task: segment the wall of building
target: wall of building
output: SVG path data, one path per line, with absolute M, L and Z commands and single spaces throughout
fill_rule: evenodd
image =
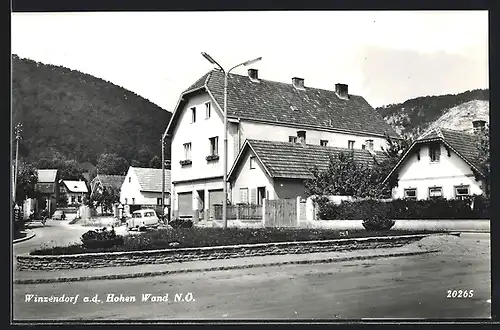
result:
M 305 187 L 304 180 L 300 179 L 274 179 L 274 187 L 276 194 L 276 198 L 281 199 L 286 199 L 300 197 L 305 197 L 306 188 Z
M 211 99 L 207 92 L 194 96 L 190 97 L 186 104 L 181 108 L 179 108 L 180 113 L 177 125 L 173 132 L 171 155 L 172 155 L 171 172 L 172 182 L 214 177 L 223 175 L 224 139 L 224 134 L 223 117 L 216 105 Z M 209 139 L 218 136 L 218 160 L 207 161 L 206 158 L 210 153 L 210 144 Z M 191 142 L 191 156 L 192 164 L 182 166 L 179 162 L 185 159 L 184 144 Z M 211 117 L 206 119 L 205 102 L 211 102 Z M 190 109 L 196 107 L 196 122 L 192 123 L 192 114 Z M 232 150 L 232 137 L 228 133 L 228 150 Z
M 255 156 L 253 152 L 249 149 L 244 156 L 238 170 L 234 175 L 235 179 L 231 183 L 231 197 L 232 203 L 240 203 L 240 188 L 248 188 L 248 199 L 251 204 L 252 202 L 252 191 L 254 191 L 255 199 L 257 198 L 256 191 L 257 187 L 266 187 L 266 192 L 268 192 L 268 199 L 277 199 L 272 180 L 268 175 L 260 162 L 255 157 L 255 168 L 250 170 L 250 156 Z
M 382 137 L 376 137 L 368 135 L 369 134 L 364 135 L 344 134 L 318 130 L 306 129 L 306 144 L 320 145 L 320 140 L 327 140 L 329 146 L 344 148 L 348 148 L 348 141 L 351 140 L 355 141 L 354 148 L 361 149 L 363 144 L 365 144 L 367 139 L 373 139 L 374 150 L 381 150 L 381 146 L 386 146 L 386 140 Z M 240 123 L 241 137 L 241 143 L 243 143 L 245 139 L 253 139 L 289 142 L 289 136 L 297 136 L 297 131 L 305 129 L 290 127 L 244 121 Z
M 468 164 L 460 158 L 457 154 L 450 150 L 450 157 L 443 143 L 441 145 L 441 153 L 439 162 L 430 162 L 429 149 L 427 145 L 422 146 L 420 150 L 420 160 L 418 160 L 416 150 L 412 151 L 412 154 L 408 156 L 398 172 L 399 181 L 398 186 L 393 189 L 393 198 L 404 198 L 404 189 L 416 188 L 417 192 L 417 199 L 428 199 L 428 189 L 435 186 L 442 187 L 444 198 L 455 198 L 454 187 L 460 185 L 469 185 L 470 194 L 482 194 L 482 181 L 476 181 L 473 172 Z

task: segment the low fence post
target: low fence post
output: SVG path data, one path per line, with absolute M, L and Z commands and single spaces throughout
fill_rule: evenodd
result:
M 300 210 L 301 200 L 302 199 L 301 196 L 298 196 L 296 199 L 296 213 L 297 221 L 296 223 L 297 227 L 300 227 L 301 218 L 300 214 Z
M 262 204 L 262 223 L 263 227 L 266 227 L 266 216 L 265 218 L 266 212 L 266 206 L 267 200 L 268 199 L 264 198 Z

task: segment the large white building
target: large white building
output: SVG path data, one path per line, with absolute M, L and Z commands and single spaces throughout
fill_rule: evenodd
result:
M 347 84 L 332 84 L 332 90 L 324 90 L 306 86 L 302 78 L 292 78 L 290 84 L 259 79 L 257 69 L 248 69 L 248 76 L 230 74 L 228 85 L 228 171 L 232 168 L 235 160 L 246 140 L 251 139 L 321 146 L 327 146 L 345 149 L 364 149 L 379 150 L 386 143 L 385 134 L 396 138 L 400 137 L 367 102 L 363 97 L 349 94 Z M 181 95 L 166 131 L 167 136 L 171 138 L 171 170 L 172 216 L 177 217 L 192 217 L 196 220 L 210 220 L 212 205 L 223 202 L 223 149 L 224 145 L 223 104 L 224 74 L 218 70 L 213 70 L 204 75 Z M 228 198 L 233 195 L 228 187 Z

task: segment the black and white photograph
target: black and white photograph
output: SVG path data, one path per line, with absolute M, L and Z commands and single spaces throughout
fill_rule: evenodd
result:
M 123 11 L 11 12 L 11 155 L 12 323 L 77 322 L 285 322 L 407 320 L 491 321 L 490 152 L 489 14 L 487 10 L 343 10 L 193 11 Z

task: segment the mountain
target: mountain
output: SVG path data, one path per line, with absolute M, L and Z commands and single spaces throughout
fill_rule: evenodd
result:
M 419 135 L 425 131 L 436 126 L 446 128 L 458 130 L 468 130 L 472 128 L 471 120 L 478 119 L 482 119 L 489 122 L 489 89 L 478 89 L 476 90 L 468 91 L 458 94 L 450 94 L 435 96 L 424 96 L 408 100 L 402 103 L 383 106 L 376 109 L 384 118 L 387 122 L 393 126 L 398 133 L 414 135 Z
M 59 66 L 44 64 L 12 55 L 12 126 L 22 122 L 22 138 L 19 149 L 19 155 L 33 162 L 43 157 L 50 158 L 58 154 L 70 159 L 74 159 L 81 163 L 95 164 L 101 153 L 115 153 L 132 163 L 145 166 L 154 155 L 161 157 L 161 136 L 168 124 L 172 114 L 133 92 L 91 75 Z M 170 147 L 165 145 L 166 159 L 170 159 Z

